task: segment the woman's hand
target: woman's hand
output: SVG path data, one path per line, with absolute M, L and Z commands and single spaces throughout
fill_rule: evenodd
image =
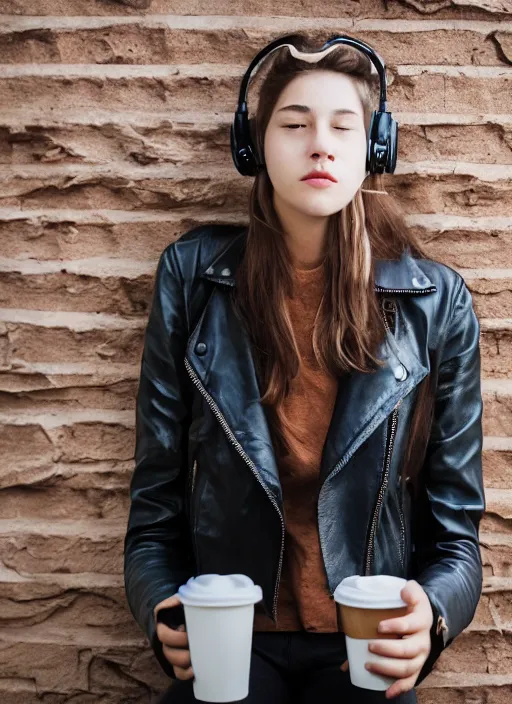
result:
M 192 679 L 194 675 L 191 663 L 188 639 L 184 624 L 180 625 L 177 631 L 160 622 L 156 624 L 156 631 L 158 638 L 162 643 L 164 656 L 173 667 L 177 679 L 183 680 Z M 156 621 L 156 616 L 159 611 L 164 608 L 173 608 L 181 604 L 181 602 L 178 596 L 172 596 L 158 603 L 154 609 L 154 616 Z
M 387 663 L 369 663 L 365 666 L 369 671 L 397 679 L 386 691 L 386 697 L 390 699 L 413 689 L 422 668 L 430 653 L 431 647 L 430 630 L 433 623 L 433 612 L 427 595 L 421 586 L 414 580 L 409 580 L 401 592 L 401 597 L 408 605 L 408 615 L 401 617 L 380 622 L 378 630 L 384 634 L 394 633 L 403 637 L 399 639 L 381 639 L 370 641 L 369 649 L 372 653 L 396 659 Z
M 370 671 L 396 680 L 386 691 L 386 698 L 391 699 L 413 688 L 422 668 L 430 653 L 431 647 L 430 631 L 433 621 L 433 614 L 429 599 L 422 587 L 415 580 L 409 580 L 401 592 L 401 597 L 408 605 L 408 615 L 383 621 L 379 625 L 379 632 L 387 634 L 393 633 L 403 637 L 396 639 L 381 639 L 369 641 L 369 649 L 372 653 L 394 659 L 387 663 L 367 663 L 366 668 Z M 342 671 L 348 671 L 348 661 L 341 666 Z

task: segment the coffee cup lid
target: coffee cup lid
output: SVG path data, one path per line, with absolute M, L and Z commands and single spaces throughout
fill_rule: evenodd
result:
M 334 591 L 334 600 L 343 605 L 357 608 L 376 609 L 401 608 L 408 605 L 401 599 L 400 592 L 408 580 L 386 575 L 364 576 L 355 575 L 344 579 Z
M 255 585 L 251 578 L 242 574 L 221 575 L 217 574 L 204 574 L 196 577 L 192 577 L 178 589 L 178 594 L 184 606 L 221 607 L 247 605 L 256 603 L 262 600 L 262 590 L 260 586 Z

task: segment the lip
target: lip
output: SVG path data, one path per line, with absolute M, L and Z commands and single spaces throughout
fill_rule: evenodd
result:
M 313 180 L 318 182 L 327 180 L 336 184 L 337 180 L 333 175 L 326 171 L 313 170 L 300 180 L 305 181 Z
M 324 178 L 311 178 L 303 181 L 308 185 L 317 188 L 328 188 L 333 186 L 333 182 L 331 180 Z

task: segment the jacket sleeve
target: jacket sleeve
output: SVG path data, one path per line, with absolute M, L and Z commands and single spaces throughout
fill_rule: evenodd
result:
M 428 595 L 434 613 L 434 621 L 431 633 L 431 653 L 417 680 L 417 685 L 428 675 L 440 654 L 471 622 L 477 607 L 482 587 L 482 565 L 479 544 L 479 524 L 485 508 L 485 501 L 482 476 L 482 405 L 480 372 L 479 324 L 473 308 L 471 295 L 465 283 L 460 279 L 445 340 L 442 344 L 433 421 L 423 473 L 423 487 L 418 507 L 418 519 L 415 540 L 417 572 L 416 579 Z
M 185 348 L 188 337 L 183 298 L 183 282 L 177 265 L 174 247 L 170 245 L 162 254 L 158 263 L 151 307 L 145 335 L 136 405 L 135 466 L 130 485 L 130 508 L 124 544 L 124 580 L 128 604 L 135 619 L 147 636 L 161 666 L 170 677 L 175 677 L 174 670 L 163 654 L 162 645 L 156 635 L 153 610 L 157 603 L 170 596 L 193 574 L 193 555 L 184 506 L 186 486 L 188 405 L 185 385 L 187 374 L 184 366 Z

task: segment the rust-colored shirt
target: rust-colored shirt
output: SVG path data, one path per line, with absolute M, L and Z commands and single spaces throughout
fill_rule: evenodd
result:
M 279 462 L 279 472 L 283 493 L 284 517 L 286 529 L 284 557 L 277 607 L 277 627 L 269 617 L 259 612 L 255 613 L 254 631 L 290 631 L 303 630 L 322 632 L 338 631 L 335 604 L 329 593 L 319 539 L 317 516 L 320 465 L 323 447 L 331 419 L 338 386 L 336 378 L 320 369 L 313 355 L 312 334 L 315 319 L 325 287 L 324 267 L 320 266 L 313 269 L 294 269 L 294 296 L 288 300 L 291 321 L 304 366 L 302 372 L 293 381 L 291 392 L 282 405 L 288 421 L 293 423 L 295 432 L 286 434 L 293 450 Z

